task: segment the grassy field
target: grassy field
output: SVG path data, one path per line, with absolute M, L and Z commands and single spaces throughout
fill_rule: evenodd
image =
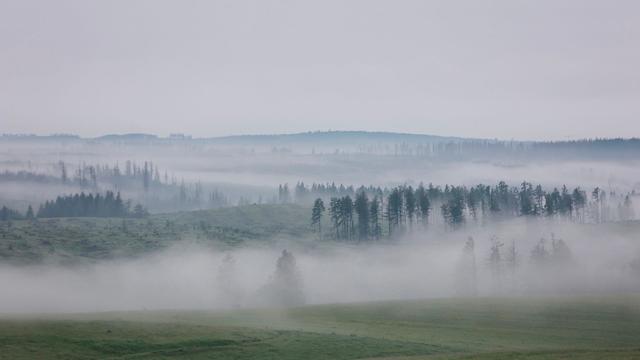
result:
M 283 310 L 243 310 L 223 312 L 183 311 L 162 311 L 36 316 L 0 316 L 0 359 L 58 358 L 62 359 L 99 358 L 130 359 L 134 358 L 241 359 L 449 359 L 640 359 L 640 296 L 621 296 L 604 298 L 452 299 L 313 306 Z
M 247 244 L 268 243 L 276 239 L 298 239 L 311 236 L 309 221 L 309 209 L 296 205 L 249 205 L 211 210 L 152 215 L 143 219 L 94 218 L 64 218 L 40 219 L 33 221 L 0 221 L 0 261 L 19 263 L 32 263 L 45 261 L 64 262 L 73 262 L 135 256 L 163 249 L 181 242 L 193 242 L 207 246 L 229 247 Z

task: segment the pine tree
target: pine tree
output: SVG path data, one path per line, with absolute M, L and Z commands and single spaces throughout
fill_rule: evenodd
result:
M 489 266 L 491 271 L 493 282 L 493 288 L 494 292 L 500 292 L 502 285 L 502 257 L 500 249 L 504 244 L 495 237 L 491 238 L 491 244 L 489 260 Z
M 349 240 L 351 240 L 354 234 L 354 222 L 353 217 L 354 209 L 354 205 L 353 201 L 349 195 L 342 197 L 341 206 L 341 216 L 343 220 L 342 222 L 343 228 L 343 237 Z
M 520 204 L 520 214 L 524 216 L 536 215 L 535 206 L 533 189 L 531 183 L 523 182 L 521 186 L 519 194 Z
M 26 214 L 26 218 L 27 220 L 31 220 L 34 219 L 34 213 L 33 209 L 31 205 L 29 205 Z
M 431 207 L 430 199 L 423 185 L 421 184 L 416 191 L 416 195 L 417 205 L 421 222 L 424 227 L 428 224 Z
M 317 198 L 314 203 L 312 210 L 311 224 L 314 229 L 317 229 L 318 235 L 319 233 L 319 238 L 322 238 L 322 217 L 325 210 L 324 204 L 321 198 Z
M 407 223 L 411 226 L 413 222 L 415 211 L 416 213 L 417 205 L 416 198 L 412 186 L 408 186 L 403 189 L 404 199 L 404 204 L 406 217 L 405 219 Z
M 516 289 L 517 268 L 519 267 L 520 263 L 519 255 L 517 250 L 515 241 L 512 241 L 510 246 L 507 249 L 504 260 L 510 281 L 511 285 L 511 289 L 512 291 Z
M 380 202 L 377 196 L 373 198 L 370 204 L 370 210 L 371 234 L 374 239 L 378 240 L 382 235 L 382 228 L 380 216 Z
M 387 202 L 387 215 L 389 230 L 389 235 L 392 235 L 401 222 L 403 213 L 403 198 L 401 190 L 398 188 L 394 188 L 388 197 Z
M 465 221 L 464 212 L 465 208 L 465 204 L 464 189 L 461 187 L 451 187 L 449 190 L 447 195 L 448 199 L 446 203 L 441 206 L 442 214 L 446 222 L 451 225 L 455 227 L 459 226 Z
M 457 292 L 463 296 L 473 296 L 477 295 L 477 271 L 476 267 L 475 244 L 473 237 L 468 237 L 464 245 L 462 256 L 459 266 L 457 275 L 458 279 L 457 284 Z
M 341 239 L 340 232 L 341 228 L 343 219 L 342 220 L 341 207 L 341 198 L 332 197 L 330 200 L 329 212 L 336 239 Z
M 369 226 L 370 222 L 369 218 L 370 212 L 369 201 L 367 195 L 364 191 L 361 191 L 356 195 L 356 199 L 354 204 L 355 212 L 357 216 L 358 220 L 358 235 L 360 240 L 367 240 L 369 237 Z
M 549 253 L 545 245 L 546 239 L 542 238 L 531 251 L 531 259 L 533 263 L 539 266 L 544 266 L 548 262 L 549 258 Z
M 60 164 L 61 174 L 61 180 L 63 184 L 66 184 L 68 180 L 68 178 L 66 166 L 64 162 L 60 161 L 59 164 Z
M 276 297 L 277 305 L 290 306 L 297 306 L 304 305 L 305 301 L 302 279 L 296 263 L 294 255 L 286 250 L 284 249 L 276 264 L 276 270 L 273 278 L 272 289 L 273 290 L 272 295 Z

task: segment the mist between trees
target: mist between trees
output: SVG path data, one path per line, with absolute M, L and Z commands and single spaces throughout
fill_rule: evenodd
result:
M 605 225 L 550 224 L 547 219 L 511 219 L 489 229 L 474 225 L 464 229 L 406 237 L 400 242 L 383 242 L 359 245 L 331 243 L 322 247 L 311 247 L 296 243 L 282 243 L 272 247 L 253 246 L 223 251 L 193 247 L 179 247 L 137 259 L 105 261 L 92 264 L 71 266 L 0 266 L 0 285 L 9 290 L 0 293 L 0 311 L 93 311 L 116 310 L 263 307 L 293 306 L 307 304 L 441 297 L 504 296 L 625 293 L 640 290 L 640 250 L 632 235 L 600 228 Z
M 82 193 L 107 193 L 122 194 L 148 209 L 153 211 L 207 209 L 225 206 L 230 204 L 225 194 L 215 188 L 207 187 L 200 182 L 186 182 L 156 165 L 151 161 L 144 161 L 139 164 L 135 161 L 126 160 L 122 166 L 118 163 L 112 164 L 92 164 L 80 163 L 75 166 L 61 161 L 51 165 L 47 171 L 43 172 L 30 171 L 26 170 L 0 172 L 0 182 L 29 183 L 40 186 L 60 186 L 65 192 Z

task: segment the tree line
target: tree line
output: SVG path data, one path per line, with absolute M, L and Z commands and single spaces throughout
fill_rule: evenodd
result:
M 416 226 L 426 227 L 431 225 L 440 224 L 455 228 L 469 222 L 484 222 L 494 219 L 505 219 L 519 216 L 557 218 L 577 222 L 590 222 L 597 223 L 618 220 L 630 220 L 635 218 L 635 214 L 632 199 L 636 192 L 622 195 L 596 188 L 589 192 L 578 187 L 571 189 L 565 186 L 547 191 L 540 185 L 535 186 L 528 182 L 522 182 L 519 187 L 509 186 L 503 181 L 493 186 L 480 184 L 472 187 L 445 185 L 444 187 L 420 184 L 416 189 L 411 186 L 400 186 L 389 189 L 359 187 L 353 195 L 331 196 L 325 206 L 326 197 L 317 197 L 313 203 L 311 214 L 311 226 L 322 237 L 322 221 L 327 210 L 333 238 L 341 240 L 371 240 L 409 230 Z M 308 192 L 318 188 L 348 192 L 350 187 L 334 187 L 312 187 Z M 305 188 L 300 182 L 295 189 Z M 432 216 L 439 211 L 440 217 Z
M 54 201 L 47 201 L 39 207 L 37 214 L 37 218 L 76 217 L 143 217 L 149 214 L 142 205 L 138 204 L 132 207 L 131 201 L 123 201 L 119 192 L 115 194 L 108 190 L 105 195 L 97 194 L 87 194 L 83 193 L 71 195 L 59 196 Z
M 135 195 L 135 199 L 149 208 L 164 211 L 171 209 L 187 210 L 224 207 L 230 204 L 228 197 L 216 188 L 207 189 L 199 182 L 186 182 L 177 178 L 166 171 L 162 171 L 159 166 L 150 161 L 139 162 L 128 160 L 122 164 L 94 164 L 80 163 L 75 166 L 61 161 L 53 165 L 53 171 L 48 173 L 40 173 L 30 170 L 10 171 L 6 170 L 0 173 L 0 182 L 30 182 L 44 184 L 64 185 L 73 188 L 96 193 L 106 191 L 125 191 Z

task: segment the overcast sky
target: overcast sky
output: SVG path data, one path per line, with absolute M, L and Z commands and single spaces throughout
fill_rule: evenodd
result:
M 164 135 L 178 131 L 199 137 L 232 134 L 293 132 L 330 129 L 410 132 L 475 137 L 530 139 L 561 139 L 587 137 L 640 136 L 640 1 L 539 1 L 454 1 L 348 1 L 302 1 L 76 0 L 0 0 L 0 133 L 70 133 L 92 136 L 108 133 L 144 132 Z

